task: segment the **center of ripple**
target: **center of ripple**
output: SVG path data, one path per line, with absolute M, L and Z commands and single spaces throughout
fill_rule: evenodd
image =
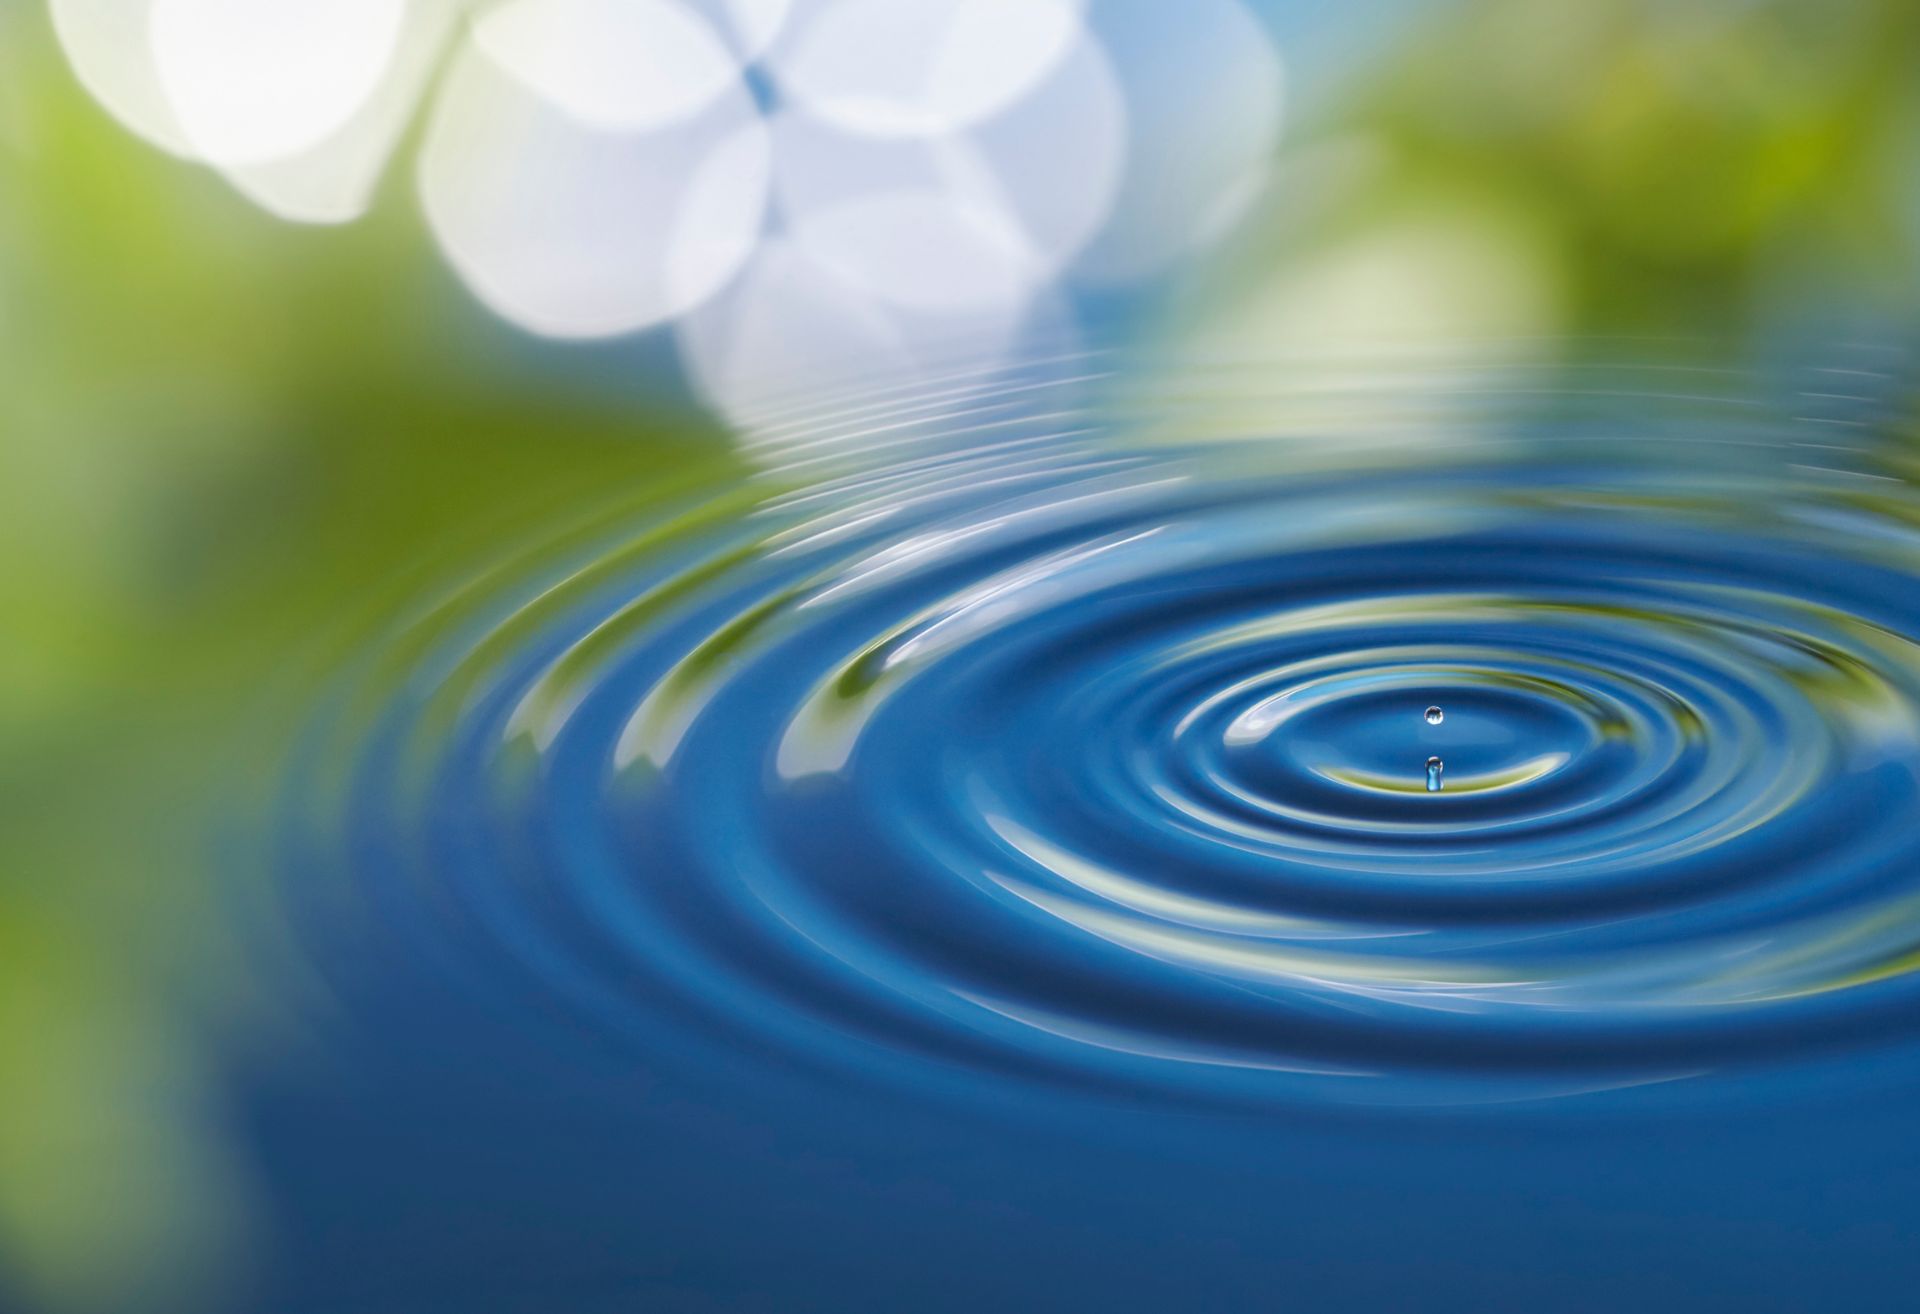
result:
M 1606 749 L 1611 725 L 1605 709 L 1564 684 L 1500 670 L 1417 664 L 1360 670 L 1296 685 L 1259 700 L 1228 723 L 1220 750 L 1223 769 L 1252 792 L 1277 797 L 1330 783 L 1356 792 L 1353 805 L 1361 814 L 1375 808 L 1395 810 L 1404 795 L 1428 793 L 1428 758 L 1441 757 L 1449 802 L 1477 793 L 1519 792 L 1544 783 L 1583 755 Z M 1438 724 L 1412 714 L 1423 691 L 1442 691 L 1454 714 Z

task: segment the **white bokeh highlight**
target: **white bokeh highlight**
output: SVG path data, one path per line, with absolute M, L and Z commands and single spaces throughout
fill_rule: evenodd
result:
M 804 228 L 825 212 L 883 197 L 917 196 L 948 207 L 997 235 L 1011 263 L 1024 267 L 1019 283 L 1058 278 L 1109 216 L 1126 158 L 1126 118 L 1115 76 L 1097 44 L 1084 38 L 1034 92 L 968 131 L 918 139 L 870 137 L 842 132 L 801 111 L 786 112 L 775 118 L 776 196 L 781 214 L 791 227 Z M 939 256 L 928 234 L 902 229 L 897 240 L 921 243 L 929 260 Z M 940 226 L 966 234 L 965 223 L 957 218 Z M 883 276 L 849 270 L 857 283 Z
M 1278 141 L 1283 75 L 1279 57 L 1259 19 L 1239 0 L 1103 0 L 1095 9 L 1099 31 L 1125 72 L 1124 90 L 1131 129 L 1126 177 L 1115 205 L 1115 218 L 1080 263 L 1081 278 L 1111 283 L 1134 281 L 1156 274 L 1200 246 L 1218 239 L 1250 208 L 1265 186 Z
M 932 188 L 857 198 L 806 213 L 790 229 L 796 245 L 848 283 L 888 303 L 912 310 L 967 313 L 1020 304 L 1036 290 L 1043 278 L 1020 231 L 1001 210 Z
M 718 299 L 689 316 L 682 324 L 677 343 L 698 391 L 732 421 L 750 429 L 754 420 L 808 390 L 834 391 L 863 378 L 902 376 L 917 367 L 908 324 L 869 293 L 844 281 L 785 238 L 774 238 L 762 247 L 747 270 Z
M 406 0 L 193 0 L 153 0 L 149 32 L 158 81 L 186 143 L 197 157 L 215 165 L 249 165 L 279 159 L 312 148 L 345 125 L 374 94 L 398 49 L 407 15 Z
M 742 68 L 715 28 L 675 0 L 510 0 L 477 18 L 473 40 L 488 57 L 543 99 L 584 124 L 610 130 L 651 130 L 694 117 L 736 84 Z
M 146 140 L 176 154 L 192 153 L 154 61 L 151 33 L 154 0 L 50 0 L 49 8 L 56 36 L 79 81 L 116 119 Z
M 782 31 L 796 0 L 681 0 L 689 10 L 702 16 L 724 33 L 737 57 L 743 60 L 755 59 L 762 55 Z
M 772 54 L 772 67 L 783 91 L 810 114 L 844 129 L 879 136 L 923 136 L 961 129 L 996 113 L 1039 83 L 1081 36 L 1080 5 L 1068 0 L 816 0 L 795 20 L 793 33 Z
M 352 117 L 321 141 L 307 149 L 260 163 L 224 166 L 219 169 L 233 186 L 259 205 L 282 218 L 305 223 L 345 223 L 359 217 L 367 210 L 396 143 L 412 121 L 458 13 L 459 0 L 413 0 L 383 81 Z
M 498 314 L 537 332 L 558 337 L 598 337 L 634 331 L 678 316 L 707 298 L 740 268 L 758 241 L 769 183 L 768 133 L 745 89 L 732 84 L 697 116 L 666 131 L 618 131 L 580 120 L 497 64 L 481 47 L 465 51 L 442 92 L 420 156 L 419 191 L 432 230 L 463 280 Z
M 454 0 L 48 0 L 58 37 L 80 81 L 116 117 L 154 144 L 212 168 L 269 212 L 306 223 L 346 222 L 367 210 L 399 144 L 425 116 L 412 178 L 430 233 L 462 283 L 499 317 L 541 336 L 596 339 L 672 324 L 690 381 L 715 409 L 747 430 L 780 399 L 917 378 L 1072 338 L 1074 295 L 1157 277 L 1227 231 L 1268 185 L 1282 102 L 1282 68 L 1265 28 L 1242 0 Z
M 305 0 L 261 6 L 221 0 L 50 0 L 55 33 L 82 83 L 115 117 L 155 145 L 215 168 L 248 198 L 280 217 L 310 223 L 343 223 L 363 213 L 398 139 L 415 115 L 462 0 L 360 0 L 337 6 Z M 226 21 L 229 9 L 245 9 L 239 21 Z
M 1036 343 L 1050 352 L 1069 352 L 1078 345 L 1070 312 L 1055 294 L 978 310 L 937 312 L 904 308 L 847 281 L 786 238 L 773 238 L 762 247 L 743 274 L 719 295 L 683 320 L 676 340 L 696 390 L 752 445 L 792 447 L 805 441 L 805 427 L 790 424 L 792 414 L 830 403 L 836 408 L 887 394 L 914 394 L 936 380 L 955 375 L 977 377 Z M 891 419 L 876 420 L 866 438 L 875 446 L 914 428 L 914 419 L 927 413 L 916 399 Z M 952 418 L 952 412 L 936 406 L 932 413 Z

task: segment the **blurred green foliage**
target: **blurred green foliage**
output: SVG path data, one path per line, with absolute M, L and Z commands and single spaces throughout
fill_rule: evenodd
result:
M 0 366 L 0 810 L 8 850 L 0 889 L 0 1299 L 80 1307 L 191 1300 L 196 1272 L 228 1268 L 246 1229 L 238 1177 L 224 1166 L 202 1060 L 256 1021 L 259 987 L 229 951 L 207 857 L 220 823 L 258 812 L 245 791 L 270 787 L 273 754 L 298 701 L 275 699 L 408 595 L 433 584 L 437 561 L 483 560 L 488 542 L 530 532 L 555 511 L 622 499 L 665 482 L 725 478 L 734 466 L 722 435 L 674 401 L 566 363 L 478 314 L 433 257 L 400 174 L 368 221 L 334 230 L 287 226 L 256 210 L 213 175 L 153 151 L 107 118 L 72 82 L 38 6 L 0 9 Z
M 1436 6 L 1360 78 L 1350 94 L 1295 125 L 1273 214 L 1221 276 L 1231 332 L 1290 344 L 1333 336 L 1588 335 L 1696 336 L 1734 344 L 1777 333 L 1883 333 L 1911 328 L 1920 287 L 1920 6 L 1911 0 L 1585 0 L 1573 5 L 1521 0 L 1464 0 Z

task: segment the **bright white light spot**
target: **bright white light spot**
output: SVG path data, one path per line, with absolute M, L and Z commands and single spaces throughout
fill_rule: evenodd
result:
M 403 0 L 153 0 L 150 35 L 159 82 L 194 153 L 217 165 L 241 165 L 283 158 L 312 147 L 342 127 L 373 94 L 396 50 L 407 8 Z
M 1095 12 L 1098 30 L 1119 70 L 1131 129 L 1130 157 L 1111 223 L 1092 244 L 1075 272 L 1094 281 L 1126 281 L 1153 274 L 1197 245 L 1220 237 L 1245 211 L 1262 189 L 1277 139 L 1282 96 L 1282 65 L 1263 25 L 1239 0 L 1105 0 Z
M 824 266 L 883 300 L 909 308 L 933 311 L 977 311 L 1019 304 L 1034 290 L 1041 274 L 1020 233 L 999 213 L 929 190 L 883 194 L 856 200 L 810 214 L 794 230 L 795 241 Z
M 891 304 L 825 266 L 791 241 L 777 238 L 767 242 L 744 272 L 721 294 L 680 322 L 678 337 L 683 361 L 708 402 L 742 429 L 748 442 L 798 450 L 826 440 L 808 426 L 779 422 L 793 405 L 810 408 L 827 399 L 869 395 L 897 388 L 916 390 L 949 371 L 980 371 L 1009 356 L 1030 326 L 1039 323 L 1051 342 L 1063 341 L 1068 324 L 1063 310 L 1042 300 L 969 312 L 932 313 Z M 861 409 L 867 419 L 833 426 L 833 442 L 844 447 L 903 442 L 911 432 L 881 406 Z M 968 422 L 914 405 L 912 416 L 937 428 L 964 429 Z
M 1033 93 L 969 131 L 932 138 L 875 138 L 848 134 L 803 112 L 782 113 L 775 122 L 776 193 L 781 213 L 791 227 L 805 233 L 824 214 L 883 195 L 938 194 L 954 213 L 935 219 L 938 227 L 889 238 L 889 247 L 904 239 L 936 255 L 940 229 L 955 230 L 964 238 L 978 231 L 1006 249 L 1009 272 L 1023 285 L 1055 274 L 1106 220 L 1125 160 L 1125 122 L 1118 89 L 1097 44 L 1083 39 Z M 893 280 L 893 273 L 860 272 L 886 258 L 888 247 L 846 253 L 848 273 L 858 281 Z M 936 271 L 909 271 L 908 286 L 938 275 Z
M 739 54 L 750 59 L 764 52 L 781 30 L 786 21 L 792 6 L 792 0 L 691 0 L 702 12 L 720 8 L 725 19 L 723 26 L 733 34 Z
M 261 164 L 229 166 L 222 170 L 230 183 L 263 208 L 284 219 L 309 223 L 344 223 L 364 213 L 396 143 L 415 114 L 453 20 L 457 0 L 413 0 L 396 55 L 371 99 L 339 130 L 311 150 Z
M 1126 168 L 1129 127 L 1121 90 L 1099 41 L 1081 39 L 1034 92 L 940 150 L 946 185 L 984 199 L 984 185 L 969 186 L 961 161 L 969 154 L 976 156 L 1000 203 L 1025 233 L 1030 244 L 1054 270 L 1076 255 L 1107 221 Z
M 768 405 L 811 390 L 838 388 L 857 381 L 887 378 L 911 371 L 914 359 L 902 331 L 878 300 L 840 279 L 785 240 L 770 240 L 728 292 L 681 323 L 680 350 L 702 392 L 725 413 L 739 421 Z
M 737 80 L 741 69 L 710 24 L 674 0 L 511 0 L 478 20 L 474 39 L 497 63 L 532 90 L 585 124 L 614 130 L 647 130 L 693 118 Z
M 963 128 L 1001 110 L 1032 89 L 1067 54 L 1082 31 L 1078 4 L 1065 0 L 822 0 L 809 8 L 810 18 L 772 53 L 773 67 L 783 90 L 808 111 L 844 129 L 879 136 L 931 135 Z
M 852 137 L 799 112 L 782 115 L 775 126 L 776 188 L 781 214 L 797 245 L 844 281 L 889 305 L 933 313 L 1004 312 L 1029 300 L 1104 222 L 1124 159 L 1124 130 L 1117 91 L 1098 49 L 1084 41 L 1033 94 L 969 132 L 929 140 Z
M 907 139 L 879 139 L 850 135 L 805 113 L 790 111 L 777 114 L 772 121 L 775 162 L 775 196 L 781 217 L 789 224 L 804 223 L 808 215 L 878 193 L 940 188 L 944 185 L 937 149 L 952 139 L 935 142 Z
M 114 116 L 139 135 L 176 154 L 189 154 L 191 150 L 159 79 L 148 34 L 152 0 L 51 0 L 51 14 L 58 39 L 81 84 Z
M 441 96 L 420 160 L 420 190 L 433 232 L 463 279 L 491 308 L 523 327 L 554 336 L 602 336 L 638 329 L 683 313 L 713 294 L 744 263 L 759 237 L 770 176 L 766 131 L 743 87 L 729 87 L 699 118 L 662 133 L 609 132 L 591 129 L 508 75 L 489 59 L 469 52 L 456 66 Z

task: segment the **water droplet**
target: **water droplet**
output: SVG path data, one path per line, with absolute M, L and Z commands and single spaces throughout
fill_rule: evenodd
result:
M 1442 708 L 1436 705 L 1427 708 L 1424 714 L 1426 722 L 1431 725 L 1438 725 L 1442 723 L 1445 715 Z
M 1442 778 L 1444 770 L 1444 764 L 1441 758 L 1435 756 L 1427 759 L 1426 768 L 1426 787 L 1428 792 L 1439 792 L 1442 788 Z

